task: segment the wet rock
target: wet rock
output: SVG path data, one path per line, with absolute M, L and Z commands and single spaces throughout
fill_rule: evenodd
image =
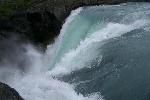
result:
M 24 100 L 19 94 L 16 90 L 3 83 L 0 83 L 0 100 Z

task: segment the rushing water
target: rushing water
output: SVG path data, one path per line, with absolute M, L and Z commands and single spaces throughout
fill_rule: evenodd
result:
M 31 46 L 26 46 L 26 57 L 30 62 L 28 72 L 24 73 L 21 73 L 16 69 L 11 70 L 4 67 L 1 67 L 0 74 L 8 77 L 6 79 L 0 77 L 1 81 L 5 82 L 15 88 L 25 100 L 149 100 L 150 98 L 150 54 L 150 3 L 126 3 L 128 4 L 114 5 L 105 5 L 101 6 L 85 7 L 79 8 L 71 13 L 71 15 L 67 18 L 65 23 L 62 28 L 59 36 L 54 44 L 48 46 L 46 53 L 41 53 L 37 50 Z M 6 73 L 13 72 L 9 75 L 5 75 Z M 4 73 L 1 71 L 5 71 Z

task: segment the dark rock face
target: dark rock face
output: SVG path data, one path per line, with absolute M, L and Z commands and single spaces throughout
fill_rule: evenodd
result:
M 40 13 L 38 12 L 31 13 L 27 13 L 27 18 L 30 23 L 31 28 L 31 32 L 32 34 L 29 33 L 28 35 L 30 39 L 34 41 L 35 42 L 37 42 L 45 44 L 45 45 L 49 43 L 49 42 L 53 42 L 54 38 L 59 34 L 59 30 L 61 29 L 61 23 L 60 21 L 56 19 L 55 15 L 49 12 L 45 12 L 47 11 L 43 12 Z
M 55 15 L 49 12 L 43 11 L 41 12 L 37 12 L 31 13 L 27 12 L 21 13 L 22 12 L 16 13 L 8 19 L 0 19 L 0 39 L 10 38 L 11 37 L 15 36 L 19 37 L 21 41 L 28 40 L 33 43 L 35 44 L 46 45 L 50 43 L 48 42 L 53 42 L 54 38 L 59 34 L 59 30 L 61 29 L 61 23 L 60 21 L 56 19 Z
M 12 88 L 5 84 L 1 83 L 0 84 L 0 100 L 24 100 L 19 94 L 16 90 L 15 92 L 15 89 Z

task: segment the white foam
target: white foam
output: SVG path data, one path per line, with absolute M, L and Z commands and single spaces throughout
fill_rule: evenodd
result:
M 22 97 L 24 97 L 25 100 L 102 100 L 102 96 L 101 98 L 100 95 L 93 95 L 85 97 L 81 94 L 77 94 L 74 90 L 73 86 L 64 82 L 59 81 L 51 78 L 50 77 L 46 77 L 45 74 L 33 75 L 35 74 L 31 74 L 24 77 L 21 78 L 23 79 L 15 80 L 14 88 L 17 89 Z

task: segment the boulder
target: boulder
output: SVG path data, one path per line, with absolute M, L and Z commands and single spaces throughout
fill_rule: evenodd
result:
M 19 94 L 16 90 L 3 83 L 0 83 L 0 100 L 24 100 Z

